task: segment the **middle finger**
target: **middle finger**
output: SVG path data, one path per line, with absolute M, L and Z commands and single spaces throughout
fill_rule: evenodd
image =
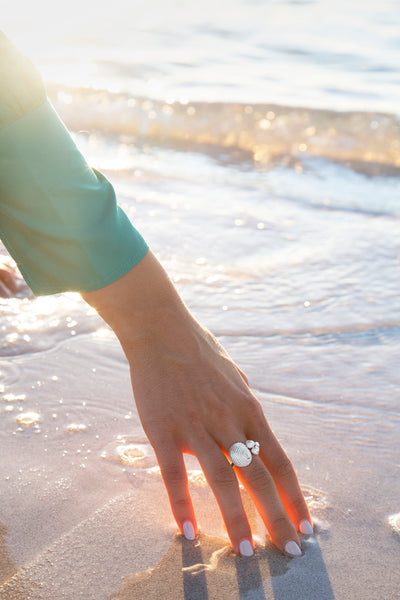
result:
M 232 468 L 219 447 L 210 436 L 205 439 L 203 437 L 200 448 L 191 447 L 198 459 L 204 474 L 215 496 L 223 518 L 233 547 L 236 552 L 246 556 L 251 556 L 253 553 L 253 543 L 250 526 L 243 506 L 237 479 Z

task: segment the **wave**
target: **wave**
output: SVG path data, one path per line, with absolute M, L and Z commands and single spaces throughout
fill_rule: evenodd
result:
M 50 84 L 48 90 L 50 98 L 69 128 L 75 131 L 85 130 L 100 131 L 105 134 L 130 136 L 153 143 L 159 143 L 188 148 L 201 147 L 225 149 L 240 159 L 251 159 L 262 164 L 282 163 L 296 168 L 304 157 L 314 156 L 335 161 L 354 169 L 372 175 L 400 175 L 400 121 L 394 115 L 370 112 L 346 112 L 266 104 L 246 104 L 242 103 L 161 101 L 147 98 L 134 98 L 125 94 L 90 88 L 72 87 Z

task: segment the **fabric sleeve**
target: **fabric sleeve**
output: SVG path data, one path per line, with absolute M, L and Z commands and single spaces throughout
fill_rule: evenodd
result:
M 101 173 L 89 167 L 67 130 L 48 100 L 39 107 L 0 130 L 0 237 L 14 259 L 28 285 L 37 296 L 66 291 L 88 292 L 103 287 L 125 274 L 143 258 L 148 250 L 147 244 L 123 211 L 117 204 L 113 187 Z
M 0 127 L 2 128 L 6 126 L 37 108 L 46 100 L 46 94 L 45 87 L 39 72 L 31 61 L 15 47 L 2 31 L 0 31 Z

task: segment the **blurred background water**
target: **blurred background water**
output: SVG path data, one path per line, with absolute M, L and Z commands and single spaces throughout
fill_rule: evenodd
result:
M 120 203 L 163 262 L 194 314 L 217 335 L 246 373 L 304 480 L 331 492 L 331 497 L 371 495 L 373 482 L 378 480 L 381 493 L 363 515 L 382 526 L 399 509 L 400 259 L 400 12 L 397 0 L 336 1 L 324 0 L 235 0 L 215 2 L 115 0 L 111 3 L 70 0 L 68 4 L 14 1 L 2 11 L 4 32 L 37 64 L 47 84 L 49 95 L 91 165 L 105 172 L 115 186 Z M 66 348 L 62 371 L 76 352 L 91 371 L 99 360 L 111 387 L 117 343 L 94 314 L 73 294 L 37 299 L 26 297 L 1 302 L 1 366 L 5 394 L 22 390 L 24 369 L 15 371 L 13 365 Z M 28 399 L 14 402 L 16 412 L 27 406 L 42 413 L 50 438 L 52 403 L 41 402 L 34 389 Z M 113 399 L 116 434 L 122 428 L 131 400 Z M 108 419 L 109 409 L 97 401 L 85 413 L 88 422 Z M 1 437 L 15 430 L 15 414 L 8 410 Z M 346 491 L 335 476 L 346 462 Z M 132 420 L 129 427 L 138 432 L 139 425 Z M 50 375 L 59 376 L 56 365 Z
M 34 4 L 16 1 L 3 12 L 3 28 L 13 41 L 35 61 L 45 79 L 51 97 L 91 164 L 107 172 L 117 189 L 119 199 L 140 230 L 165 263 L 192 309 L 218 334 L 228 336 L 248 368 L 275 390 L 310 397 L 316 387 L 319 398 L 383 406 L 396 410 L 399 348 L 400 182 L 399 90 L 400 12 L 392 0 L 357 2 L 303 1 L 157 2 L 115 0 L 112 5 L 72 1 L 65 7 L 41 0 Z M 48 334 L 29 316 L 32 305 L 63 306 L 63 300 L 43 299 L 24 304 L 22 314 L 17 301 L 3 305 L 4 354 L 32 350 L 62 337 L 50 311 Z M 260 345 L 268 369 L 254 365 L 252 345 Z M 96 327 L 77 318 L 76 333 Z M 24 321 L 20 337 L 15 330 L 15 319 Z M 60 325 L 65 314 L 56 314 Z M 290 364 L 295 372 L 286 376 Z M 379 384 L 379 401 L 374 391 Z
M 112 4 L 73 0 L 64 6 L 45 0 L 37 0 L 34 7 L 25 0 L 17 0 L 3 8 L 3 27 L 19 46 L 27 51 L 39 66 L 46 80 L 96 87 L 164 100 L 170 98 L 206 101 L 270 103 L 328 109 L 399 112 L 399 36 L 400 16 L 397 0 L 360 0 L 331 2 L 327 0 L 229 0 L 195 2 L 188 0 L 161 1 L 157 0 L 115 0 Z

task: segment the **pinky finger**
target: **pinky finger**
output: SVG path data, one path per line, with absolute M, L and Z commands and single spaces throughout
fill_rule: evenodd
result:
M 165 456 L 163 451 L 158 452 L 155 446 L 155 450 L 162 477 L 167 491 L 172 512 L 174 516 L 179 529 L 186 539 L 193 540 L 197 533 L 197 525 L 192 502 L 189 491 L 187 475 L 182 453 L 177 447 L 169 447 L 168 457 Z

